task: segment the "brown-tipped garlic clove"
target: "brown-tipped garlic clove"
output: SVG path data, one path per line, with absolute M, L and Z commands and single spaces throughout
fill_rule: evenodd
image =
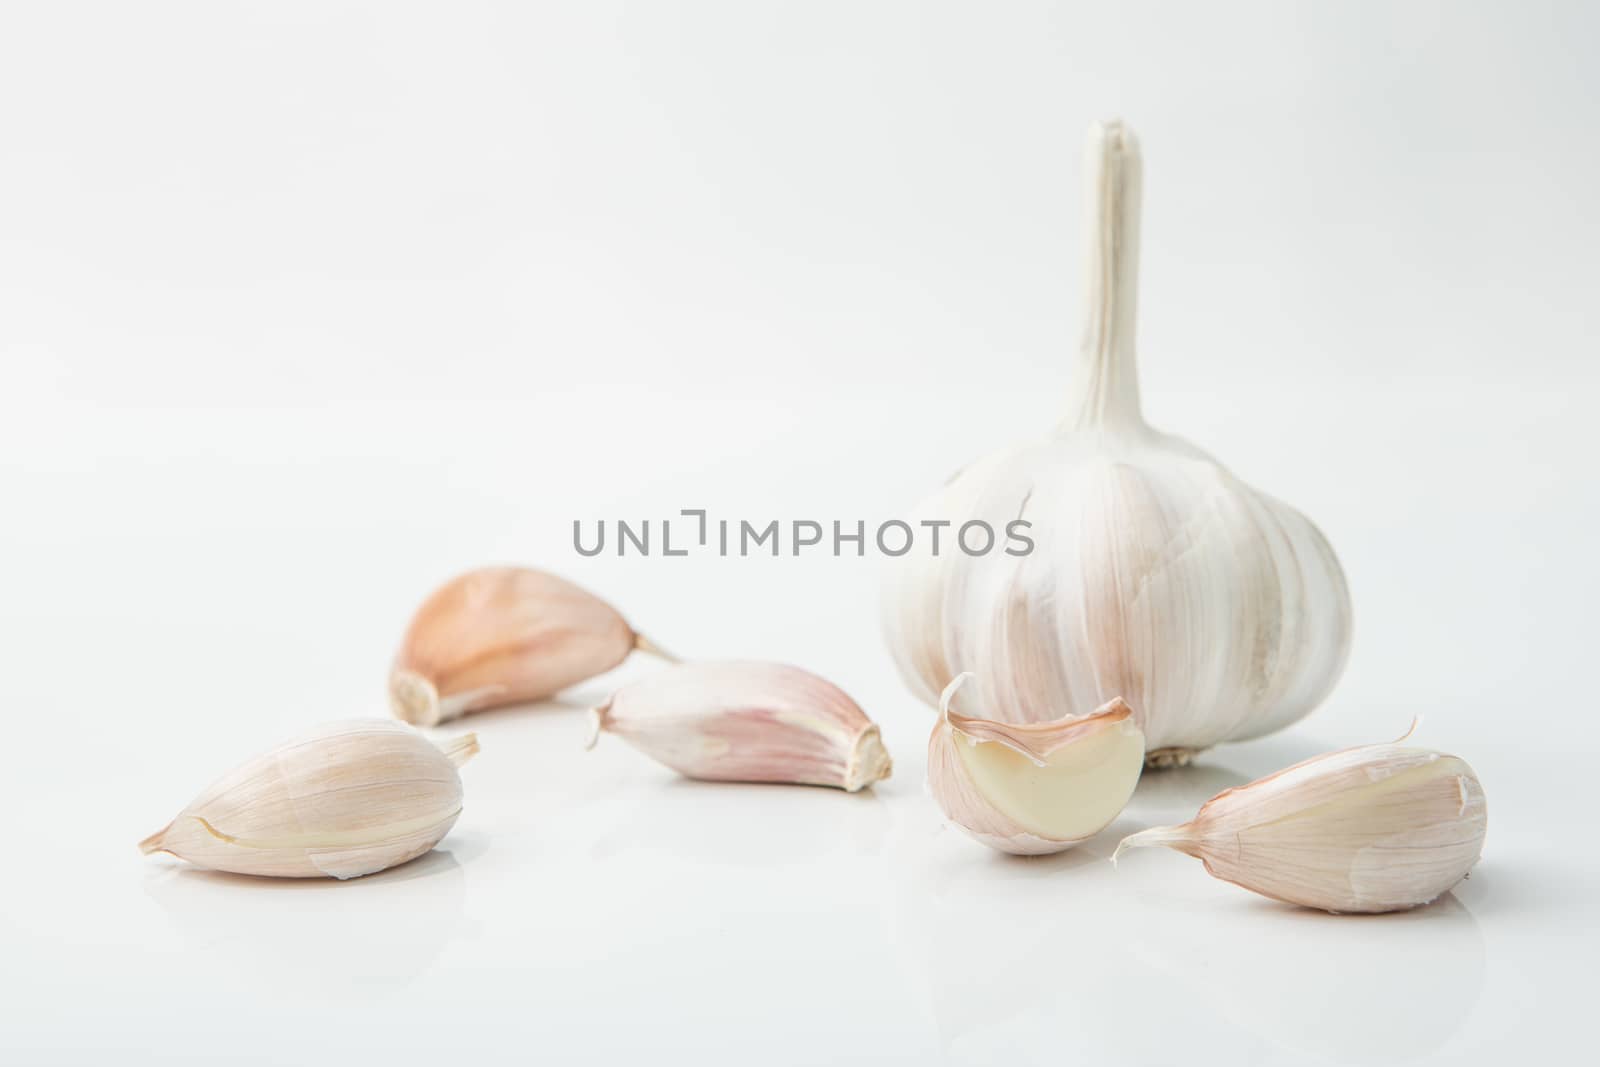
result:
M 822 678 L 790 665 L 753 662 L 680 664 L 621 688 L 607 704 L 596 710 L 591 748 L 601 732 L 615 733 L 646 754 L 689 778 L 717 781 L 806 784 L 835 787 L 854 792 L 890 776 L 892 764 L 876 726 L 847 694 Z
M 457 769 L 479 750 L 474 734 L 454 738 L 439 747 L 411 727 L 381 719 L 332 723 L 245 764 L 204 791 L 167 826 L 139 844 L 145 854 L 164 851 L 204 868 L 258 876 L 353 878 L 401 864 L 430 850 L 451 829 L 462 809 L 462 787 Z
M 615 608 L 582 588 L 557 576 L 527 568 L 491 567 L 470 571 L 446 583 L 424 601 L 410 624 L 391 670 L 389 686 L 391 705 L 397 718 L 422 726 L 432 726 L 472 711 L 543 699 L 618 666 L 636 648 L 671 658 L 634 631 Z
M 1162 845 L 1201 859 L 1211 875 L 1277 900 L 1336 913 L 1374 913 L 1404 910 L 1431 902 L 1461 881 L 1480 856 L 1486 832 L 1486 800 L 1473 769 L 1458 757 L 1394 744 L 1362 746 L 1315 757 L 1257 781 L 1217 794 L 1186 824 L 1150 829 L 1126 838 L 1116 850 Z
M 948 819 L 974 839 L 997 850 L 1025 856 L 1063 851 L 1102 831 L 1123 810 L 1133 793 L 1144 764 L 1144 739 L 1130 707 L 1118 697 L 1089 715 L 1019 726 L 955 714 L 949 707 L 956 691 L 971 675 L 963 673 L 949 684 L 940 699 L 941 716 L 928 742 L 928 789 Z

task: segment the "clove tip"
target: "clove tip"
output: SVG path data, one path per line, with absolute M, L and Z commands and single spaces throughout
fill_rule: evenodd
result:
M 140 841 L 138 846 L 142 855 L 148 855 L 165 850 L 164 839 L 167 832 L 171 827 L 171 823 L 160 830 Z
M 672 664 L 678 664 L 683 662 L 681 658 L 661 647 L 645 635 L 634 632 L 634 650 L 647 653 Z
M 463 735 L 450 739 L 439 746 L 454 767 L 459 768 L 480 752 L 480 747 L 476 732 L 470 732 Z
M 1180 851 L 1193 854 L 1189 848 L 1188 825 L 1175 825 L 1154 827 L 1124 837 L 1118 844 L 1111 858 L 1112 865 L 1116 866 L 1120 856 L 1125 850 L 1144 847 L 1168 847 Z

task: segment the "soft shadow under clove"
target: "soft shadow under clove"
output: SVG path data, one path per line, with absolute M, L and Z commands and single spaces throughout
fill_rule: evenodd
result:
M 841 851 L 875 854 L 888 830 L 889 814 L 885 801 L 868 788 L 854 794 L 822 786 L 712 782 L 672 777 L 628 791 L 635 802 L 625 817 L 597 835 L 591 850 L 598 860 L 640 849 L 666 849 L 701 863 L 756 868 L 775 868 L 809 863 L 826 854 Z M 760 832 L 752 832 L 750 811 L 760 809 Z
M 1152 912 L 1128 946 L 1135 957 L 1150 968 L 1180 980 L 1189 995 L 1244 1030 L 1299 1054 L 1336 1062 L 1389 1063 L 1412 1060 L 1441 1048 L 1471 1015 L 1484 985 L 1485 955 L 1482 934 L 1473 915 L 1453 893 L 1412 911 L 1370 916 L 1335 915 L 1275 902 L 1240 891 L 1235 899 L 1220 904 L 1213 921 L 1195 923 L 1193 913 Z M 1360 1026 L 1338 1025 L 1340 1019 L 1362 1021 Z
M 1103 859 L 1127 824 L 1115 823 L 1101 835 L 1064 852 L 1035 857 L 1011 856 L 988 849 L 949 825 L 926 841 L 927 863 L 900 881 L 894 914 L 912 951 L 920 954 L 941 1045 L 949 1057 L 973 1041 L 987 1062 L 995 1052 L 984 1039 L 1003 1032 L 1018 1048 L 1050 1038 L 1086 998 L 1106 997 L 1105 1011 L 1136 1002 L 1103 984 L 1104 961 L 1117 957 L 1131 918 L 1127 909 L 1102 903 L 1115 893 L 1116 872 Z M 1081 966 L 1086 960 L 1095 962 L 1089 971 Z
M 149 872 L 143 885 L 174 930 L 209 972 L 245 985 L 275 987 L 288 980 L 302 985 L 355 986 L 387 991 L 405 985 L 429 968 L 450 941 L 465 931 L 465 864 L 488 850 L 485 841 L 464 834 L 406 864 L 357 879 L 276 879 L 209 871 L 178 864 Z
M 567 693 L 554 697 L 536 701 L 510 704 L 474 711 L 439 724 L 438 730 L 467 730 L 483 725 L 497 725 L 504 721 L 521 719 L 531 716 L 556 716 L 568 721 L 576 713 L 586 713 L 599 705 L 605 697 L 587 703 L 579 693 Z

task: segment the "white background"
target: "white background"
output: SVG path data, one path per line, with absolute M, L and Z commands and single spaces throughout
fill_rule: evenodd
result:
M 1317 1062 L 1535 1061 L 1588 1045 L 1595 760 L 1595 345 L 1600 17 L 1580 4 L 219 4 L 6 4 L 0 11 L 0 655 L 6 716 L 0 1049 L 17 1062 L 341 1062 L 382 1053 L 386 1062 Z M 1132 122 L 1146 149 L 1141 358 L 1147 414 L 1313 516 L 1341 554 L 1353 588 L 1357 638 L 1345 679 L 1325 707 L 1283 735 L 1213 751 L 1192 773 L 1151 777 L 1112 832 L 1059 858 L 1012 861 L 943 828 L 920 783 L 929 716 L 900 686 L 876 628 L 877 558 L 579 558 L 571 520 L 660 518 L 694 506 L 731 519 L 892 519 L 964 461 L 1055 420 L 1079 330 L 1082 130 L 1110 114 Z M 783 658 L 834 678 L 882 724 L 898 768 L 874 794 L 684 783 L 614 740 L 583 754 L 581 706 L 610 691 L 601 678 L 553 708 L 480 715 L 464 817 L 436 855 L 358 883 L 274 884 L 194 872 L 133 849 L 216 774 L 313 723 L 384 712 L 386 661 L 415 602 L 454 571 L 497 560 L 550 567 L 613 599 L 639 628 L 686 656 Z M 1341 920 L 1259 901 L 1168 852 L 1105 862 L 1119 832 L 1187 816 L 1213 791 L 1330 747 L 1390 738 L 1422 714 L 1421 742 L 1463 755 L 1481 772 L 1492 814 L 1483 864 L 1450 898 L 1408 916 Z

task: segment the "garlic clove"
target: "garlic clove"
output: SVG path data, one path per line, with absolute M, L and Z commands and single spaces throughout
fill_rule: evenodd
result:
M 546 698 L 619 665 L 635 648 L 672 658 L 634 631 L 615 608 L 577 585 L 542 571 L 512 567 L 489 567 L 468 572 L 445 584 L 426 599 L 411 622 L 392 667 L 388 689 L 395 716 L 414 725 L 432 726 L 472 711 Z
M 1145 741 L 1130 707 L 1119 697 L 1090 715 L 1019 725 L 959 715 L 950 709 L 955 693 L 972 675 L 962 673 L 947 686 L 940 698 L 941 717 L 929 739 L 928 788 L 948 819 L 978 841 L 1002 851 L 1027 855 L 1062 851 L 1100 832 L 1117 817 L 1132 795 L 1144 764 Z
M 805 784 L 838 787 L 852 793 L 890 776 L 892 764 L 877 727 L 845 692 L 818 676 L 789 665 L 756 662 L 678 664 L 618 690 L 606 704 L 595 710 L 590 748 L 602 732 L 615 733 L 646 754 L 689 778 L 717 781 Z
M 979 670 L 978 682 L 962 696 L 997 721 L 1027 723 L 1063 708 L 1093 708 L 1118 695 L 1135 707 L 1152 766 L 1186 762 L 1194 752 L 1222 741 L 1249 739 L 1281 728 L 1311 712 L 1331 690 L 1346 663 L 1351 631 L 1350 597 L 1342 570 L 1326 539 L 1306 517 L 1243 482 L 1200 448 L 1146 424 L 1140 406 L 1135 335 L 1142 161 L 1133 131 L 1116 122 L 1093 126 L 1089 138 L 1085 329 L 1063 421 L 1051 435 L 1009 448 L 970 465 L 912 513 L 912 521 L 981 522 L 998 531 L 1022 519 L 1036 547 L 1026 555 L 939 553 L 923 538 L 886 566 L 883 623 L 897 664 L 917 696 L 935 707 L 938 688 L 960 671 Z
M 1211 875 L 1277 900 L 1338 913 L 1371 913 L 1403 910 L 1429 903 L 1459 883 L 1481 856 L 1487 818 L 1485 793 L 1470 766 L 1457 757 L 1394 743 L 1359 747 L 1315 757 L 1257 781 L 1222 792 L 1203 805 L 1194 819 L 1182 825 L 1152 828 L 1124 839 L 1116 850 L 1162 845 L 1201 859 Z
M 383 720 L 359 720 L 328 725 L 246 763 L 205 790 L 168 825 L 139 844 L 144 854 L 165 851 L 200 867 L 261 876 L 353 878 L 398 865 L 429 851 L 451 829 L 462 809 L 462 788 L 457 769 L 479 750 L 473 733 L 452 739 L 439 747 L 411 727 Z

